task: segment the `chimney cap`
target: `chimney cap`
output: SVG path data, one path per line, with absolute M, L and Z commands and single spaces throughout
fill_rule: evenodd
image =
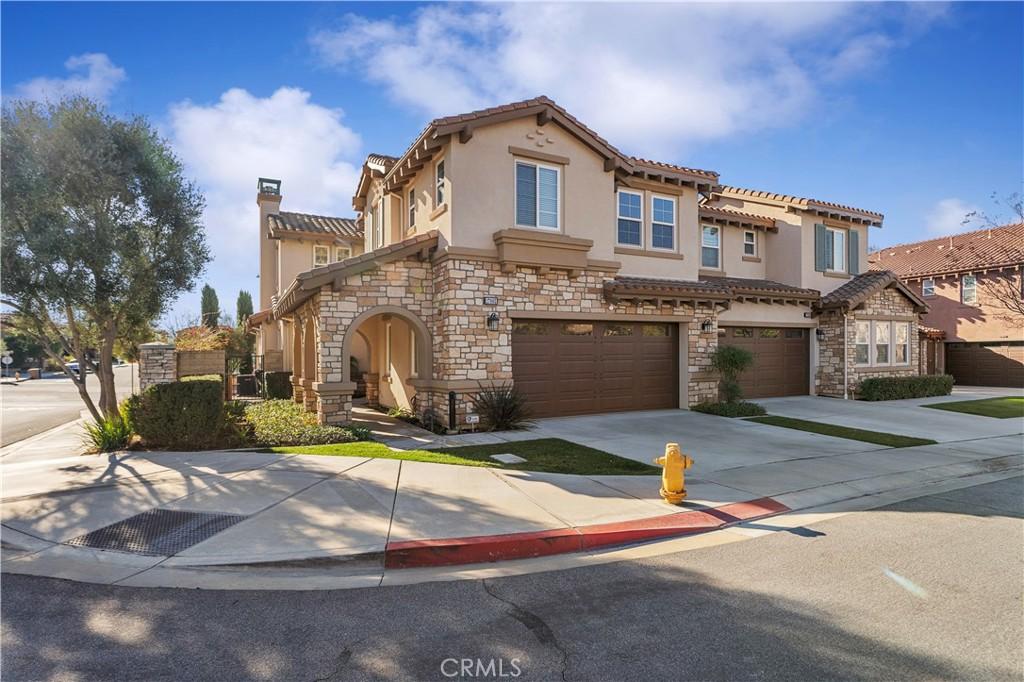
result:
M 258 193 L 262 195 L 269 195 L 280 196 L 281 180 L 261 177 L 258 180 Z

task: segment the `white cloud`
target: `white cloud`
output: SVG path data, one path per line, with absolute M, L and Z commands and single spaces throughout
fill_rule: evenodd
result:
M 17 85 L 14 91 L 15 98 L 42 101 L 55 101 L 64 96 L 73 95 L 82 95 L 105 102 L 117 86 L 126 79 L 126 73 L 124 69 L 115 65 L 105 53 L 86 53 L 71 57 L 63 64 L 70 74 L 65 78 L 38 77 Z
M 405 23 L 346 15 L 338 28 L 313 33 L 309 42 L 324 63 L 356 73 L 385 88 L 393 99 L 432 116 L 447 115 L 546 93 L 625 150 L 665 158 L 689 144 L 739 133 L 792 125 L 813 112 L 827 80 L 850 75 L 878 63 L 897 42 L 877 27 L 881 15 L 902 35 L 911 20 L 918 26 L 932 20 L 917 13 L 897 16 L 887 8 L 831 3 L 667 4 L 571 3 L 561 4 L 519 3 L 475 6 L 432 5 L 418 11 Z
M 980 226 L 977 216 L 979 210 L 977 206 L 969 204 L 958 198 L 947 198 L 938 201 L 932 209 L 926 216 L 925 222 L 926 228 L 930 234 L 938 236 L 958 233 L 974 229 Z
M 283 210 L 345 216 L 351 214 L 351 199 L 361 165 L 359 136 L 342 122 L 344 112 L 312 103 L 310 93 L 300 89 L 282 87 L 266 98 L 259 98 L 242 89 L 227 90 L 215 104 L 178 103 L 170 109 L 169 134 L 173 145 L 186 165 L 188 175 L 197 181 L 207 200 L 205 219 L 207 235 L 215 258 L 208 271 L 223 303 L 233 302 L 239 288 L 246 288 L 255 294 L 255 276 L 258 271 L 258 211 L 255 201 L 258 176 L 282 179 Z

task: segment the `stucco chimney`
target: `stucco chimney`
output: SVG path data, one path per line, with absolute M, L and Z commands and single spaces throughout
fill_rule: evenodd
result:
M 264 310 L 272 306 L 272 297 L 276 294 L 277 276 L 277 260 L 275 244 L 270 238 L 268 216 L 279 212 L 282 198 L 280 191 L 281 185 L 281 180 L 260 177 L 258 183 L 257 204 L 259 208 L 259 310 Z

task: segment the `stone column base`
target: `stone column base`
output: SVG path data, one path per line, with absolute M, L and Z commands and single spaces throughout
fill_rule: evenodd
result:
M 302 379 L 294 374 L 291 377 L 292 388 L 293 394 L 292 398 L 295 403 L 300 404 L 304 404 L 304 391 Z
M 366 391 L 366 396 L 367 406 L 374 408 L 380 408 L 379 395 L 379 374 L 373 373 L 365 373 Z
M 317 412 L 317 395 L 313 388 L 314 382 L 311 380 L 303 379 L 302 383 L 303 395 L 303 404 L 306 411 L 311 412 Z
M 316 395 L 316 411 L 319 424 L 326 425 L 343 425 L 351 422 L 352 398 L 355 387 L 352 383 L 333 382 L 335 383 L 314 383 L 308 393 Z

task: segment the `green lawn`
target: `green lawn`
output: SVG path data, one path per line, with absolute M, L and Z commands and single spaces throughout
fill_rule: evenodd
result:
M 1024 418 L 1024 397 L 999 397 L 993 398 L 932 404 L 922 406 L 930 408 L 1003 419 L 1010 418 Z
M 274 447 L 262 451 L 280 453 L 385 458 L 470 466 L 492 467 L 503 469 L 589 475 L 651 475 L 660 473 L 660 468 L 560 439 L 537 439 L 488 445 L 477 445 L 431 450 L 393 450 L 383 444 L 370 441 L 311 446 Z M 491 454 L 511 453 L 525 458 L 528 462 L 508 465 L 489 458 Z
M 894 434 L 858 429 L 793 418 L 769 415 L 769 416 L 751 418 L 746 421 L 750 421 L 837 437 L 877 444 L 896 448 L 935 444 L 935 440 L 916 438 Z

